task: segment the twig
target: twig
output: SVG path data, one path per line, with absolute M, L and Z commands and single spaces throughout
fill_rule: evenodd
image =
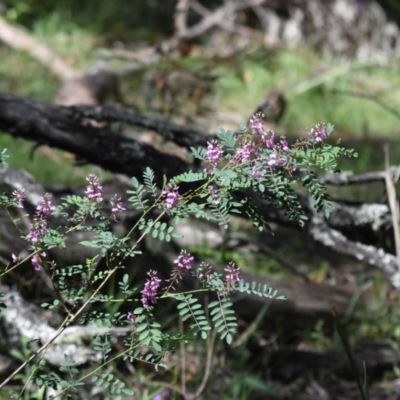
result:
M 205 369 L 201 383 L 196 392 L 192 395 L 188 395 L 188 400 L 190 400 L 198 398 L 204 390 L 209 378 L 211 369 L 212 360 L 214 352 L 214 347 L 217 334 L 217 330 L 215 328 L 212 333 L 210 338 L 207 339 L 207 355 Z
M 226 30 L 234 32 L 238 34 L 254 38 L 260 33 L 256 30 L 248 27 L 237 23 L 233 24 L 224 19 L 219 23 L 220 27 Z M 191 4 L 191 8 L 201 15 L 205 18 L 211 15 L 213 12 L 209 10 L 197 1 L 196 0 L 192 0 Z
M 193 27 L 187 29 L 185 34 L 180 37 L 188 39 L 196 37 L 206 32 L 212 28 L 217 25 L 221 25 L 222 22 L 228 18 L 228 16 L 236 12 L 244 9 L 258 6 L 266 2 L 266 0 L 243 0 L 237 1 L 230 2 L 218 8 Z
M 389 161 L 389 151 L 387 143 L 384 147 L 385 167 L 385 179 L 386 189 L 387 195 L 392 217 L 392 222 L 395 244 L 396 253 L 399 271 L 400 273 L 400 244 L 399 205 L 397 200 L 396 191 L 390 170 Z
M 0 16 L 0 40 L 12 48 L 24 51 L 38 61 L 52 72 L 56 76 L 63 81 L 70 79 L 76 76 L 77 72 L 52 51 L 49 47 L 44 44 L 39 42 L 26 32 L 20 28 L 12 26 L 2 18 Z
M 175 34 L 179 37 L 184 36 L 187 30 L 187 14 L 189 7 L 189 0 L 178 0 L 175 11 L 175 19 L 174 23 L 175 27 Z
M 308 227 L 308 232 L 315 241 L 320 243 L 327 247 L 332 249 L 336 252 L 354 257 L 361 261 L 378 268 L 388 277 L 394 288 L 400 291 L 400 274 L 398 270 L 398 260 L 394 255 L 387 253 L 382 249 L 371 245 L 366 245 L 362 243 L 350 240 L 340 231 L 329 226 L 327 224 L 323 217 L 315 212 L 311 219 L 310 223 Z
M 336 174 L 324 174 L 319 176 L 319 180 L 323 183 L 336 186 L 342 186 L 362 184 L 379 182 L 381 181 L 385 181 L 388 172 L 391 178 L 391 179 L 397 181 L 398 177 L 400 173 L 400 167 L 398 166 L 394 167 L 392 166 L 385 171 L 374 171 L 361 174 L 355 174 L 351 171 L 347 172 L 347 171 Z
M 180 341 L 180 350 L 181 370 L 181 392 L 185 394 L 186 394 L 186 354 L 185 343 L 182 341 Z M 183 321 L 181 316 L 179 316 L 179 330 L 183 335 Z

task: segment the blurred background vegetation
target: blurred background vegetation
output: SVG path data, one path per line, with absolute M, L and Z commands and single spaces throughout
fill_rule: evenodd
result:
M 358 161 L 346 167 L 359 171 L 382 166 L 382 146 L 374 144 L 391 141 L 391 160 L 395 163 L 400 153 L 397 143 L 399 116 L 386 110 L 374 101 L 350 96 L 346 92 L 366 93 L 377 97 L 396 110 L 400 100 L 400 61 L 394 56 L 387 62 L 360 62 L 357 66 L 344 67 L 341 57 L 323 56 L 311 47 L 303 46 L 292 49 L 270 49 L 256 45 L 254 50 L 231 61 L 220 62 L 207 60 L 201 53 L 195 57 L 161 63 L 151 69 L 188 69 L 193 72 L 200 71 L 205 68 L 218 77 L 213 84 L 213 90 L 217 97 L 218 109 L 222 112 L 238 113 L 242 118 L 240 122 L 245 122 L 267 90 L 281 90 L 287 92 L 289 98 L 288 107 L 279 129 L 289 135 L 302 134 L 317 121 L 329 121 L 336 127 L 335 135 L 357 147 L 362 147 Z M 173 15 L 175 1 L 107 0 L 90 1 L 60 0 L 56 2 L 49 0 L 2 0 L 3 14 L 8 21 L 24 26 L 35 38 L 45 43 L 72 66 L 78 70 L 84 71 L 103 55 L 100 50 L 147 43 L 155 43 L 173 32 Z M 59 82 L 49 74 L 45 68 L 26 54 L 0 46 L 0 91 L 32 96 L 47 101 L 52 101 L 59 87 Z M 3 135 L 1 145 L 9 147 L 14 157 L 9 161 L 20 168 L 27 162 L 27 147 Z M 134 102 L 140 92 L 142 75 L 138 73 L 125 82 L 124 94 Z M 32 163 L 29 167 L 40 180 L 57 181 L 59 176 L 52 177 L 43 165 L 38 167 Z M 202 1 L 205 6 L 217 5 L 216 1 Z M 113 61 L 119 67 L 124 62 Z

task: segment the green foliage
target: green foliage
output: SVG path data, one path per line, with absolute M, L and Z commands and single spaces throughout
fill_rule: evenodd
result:
M 182 174 L 178 175 L 172 179 L 171 178 L 171 183 L 176 184 L 178 184 L 184 182 L 197 182 L 203 180 L 207 178 L 207 175 L 204 173 L 199 173 L 190 171 Z
M 161 343 L 163 339 L 163 335 L 160 329 L 158 329 L 162 327 L 158 322 L 152 321 L 152 317 L 151 311 L 145 312 L 144 308 L 139 307 L 134 310 L 134 314 L 137 316 L 136 321 L 138 325 L 136 329 L 136 333 L 139 334 L 138 340 L 140 341 L 143 346 L 151 346 L 155 351 L 160 352 L 162 351 Z
M 147 221 L 143 219 L 138 227 L 139 230 L 143 230 L 145 235 L 151 234 L 153 238 L 158 239 L 162 241 L 170 242 L 172 238 L 178 236 L 173 233 L 174 227 L 172 226 L 168 226 L 167 223 L 159 221 L 155 222 L 151 219 Z
M 225 339 L 228 344 L 231 344 L 233 338 L 232 334 L 236 333 L 237 323 L 236 319 L 235 314 L 232 308 L 232 302 L 227 298 L 223 296 L 217 292 L 218 297 L 218 301 L 211 302 L 208 306 L 214 327 L 220 335 L 221 340 Z
M 153 365 L 155 369 L 167 367 L 164 362 L 165 355 L 173 351 L 178 343 L 185 343 L 194 336 L 208 341 L 217 335 L 228 344 L 232 343 L 238 327 L 232 299 L 235 294 L 251 294 L 273 300 L 286 299 L 269 286 L 240 280 L 240 271 L 231 261 L 221 274 L 210 265 L 202 263 L 197 269 L 193 267 L 194 258 L 183 249 L 174 262 L 175 266 L 167 279 L 160 279 L 155 271 L 147 271 L 148 278 L 142 290 L 133 287 L 133 279 L 129 272 L 116 279 L 116 272 L 125 268 L 127 259 L 142 254 L 137 248 L 145 236 L 168 242 L 179 236 L 175 231 L 176 225 L 188 216 L 215 221 L 225 229 L 229 228 L 231 215 L 243 215 L 250 218 L 259 231 L 269 226 L 257 209 L 262 202 L 284 213 L 288 219 L 303 227 L 307 218 L 295 189 L 298 182 L 307 190 L 318 212 L 328 212 L 331 204 L 324 185 L 320 183 L 313 168 L 328 170 L 336 169 L 338 156 L 355 156 L 352 152 L 324 143 L 313 129 L 307 137 L 294 143 L 290 149 L 274 142 L 276 135 L 265 131 L 265 136 L 244 129 L 235 133 L 222 129 L 219 135 L 220 143 L 211 142 L 206 152 L 193 150 L 194 157 L 201 157 L 210 164 L 201 172 L 187 172 L 168 180 L 164 177 L 163 187 L 159 189 L 154 171 L 147 167 L 140 179 L 132 178 L 133 190 L 129 190 L 131 205 L 137 210 L 137 221 L 124 237 L 118 237 L 113 231 L 111 222 L 120 211 L 116 205 L 107 214 L 103 209 L 102 189 L 97 176 L 88 176 L 87 196 L 67 196 L 53 213 L 64 218 L 66 225 L 56 229 L 47 227 L 48 210 L 53 208 L 48 197 L 42 199 L 36 211 L 30 233 L 25 237 L 34 252 L 32 259 L 36 269 L 40 268 L 51 278 L 55 289 L 54 298 L 42 303 L 42 307 L 51 310 L 69 310 L 62 327 L 75 323 L 98 327 L 103 331 L 91 333 L 92 350 L 102 360 L 100 366 L 81 378 L 73 355 L 66 356 L 60 368 L 60 375 L 36 373 L 36 383 L 41 387 L 55 387 L 58 394 L 68 396 L 90 378 L 92 383 L 113 395 L 132 393 L 121 380 L 107 370 L 108 364 L 121 358 L 133 364 L 137 359 Z M 64 248 L 72 232 L 89 234 L 79 244 L 96 250 L 97 255 L 82 264 L 59 266 L 47 259 L 49 250 L 55 247 Z M 188 332 L 174 332 L 162 325 L 163 320 L 157 317 L 158 303 L 167 299 L 176 303 L 182 322 L 188 322 Z M 123 350 L 117 352 L 113 345 L 110 329 L 128 325 L 131 329 L 122 342 Z M 197 287 L 189 291 L 182 291 L 180 283 L 188 273 L 197 283 Z M 112 278 L 118 290 L 105 293 L 102 289 Z M 204 305 L 196 295 L 201 292 L 207 293 L 211 299 L 209 305 Z M 180 183 L 198 183 L 185 193 L 180 192 Z M 17 204 L 17 194 L 13 193 L 15 199 L 5 196 L 5 207 Z M 142 305 L 129 312 L 121 310 L 139 300 Z M 103 306 L 112 302 L 118 305 L 109 312 Z M 54 342 L 55 338 L 49 338 L 44 348 Z M 98 269 L 100 257 L 104 266 Z M 136 237 L 132 235 L 135 231 L 141 232 Z M 85 341 L 74 339 L 82 345 Z
M 157 195 L 157 187 L 155 183 L 154 182 L 155 176 L 154 171 L 150 168 L 148 166 L 143 174 L 143 181 L 146 187 L 150 190 L 154 197 L 158 196 Z
M 125 383 L 115 377 L 112 373 L 108 372 L 104 372 L 103 374 L 97 375 L 92 376 L 91 380 L 96 386 L 100 387 L 104 390 L 106 390 L 112 395 L 118 395 L 123 394 L 132 395 L 135 393 L 131 389 L 125 388 Z
M 109 334 L 105 333 L 107 334 L 101 335 L 99 335 L 95 336 L 93 344 L 93 349 L 96 351 L 100 352 L 102 356 L 104 362 L 108 359 L 108 355 L 112 350 L 110 342 L 111 338 Z
M 182 294 L 175 297 L 178 302 L 177 308 L 182 319 L 184 322 L 190 318 L 194 321 L 189 327 L 193 331 L 196 336 L 199 332 L 202 339 L 207 339 L 208 332 L 211 328 L 208 324 L 206 317 L 201 305 L 195 297 L 191 294 L 186 295 Z
M 7 153 L 7 149 L 4 148 L 0 150 L 0 165 L 5 166 L 7 165 L 6 161 L 9 156 Z
M 233 151 L 235 148 L 237 144 L 236 138 L 234 134 L 230 131 L 228 130 L 221 129 L 218 135 L 219 139 L 221 140 L 221 144 L 229 151 Z
M 229 214 L 232 203 L 229 203 L 228 199 L 224 198 L 221 202 L 217 204 L 213 203 L 212 202 L 210 206 L 211 212 L 214 218 L 218 223 L 219 225 L 223 226 L 224 229 L 228 229 L 230 218 L 230 214 Z
M 148 204 L 148 199 L 143 199 L 143 197 L 146 193 L 146 192 L 143 185 L 139 183 L 139 182 L 134 176 L 131 180 L 135 190 L 128 190 L 127 193 L 133 195 L 128 199 L 129 203 L 130 201 L 134 207 L 139 210 L 144 210 L 146 207 L 147 202 Z
M 277 299 L 281 300 L 286 299 L 286 296 L 277 296 L 278 292 L 265 284 L 263 285 L 259 284 L 256 282 L 248 283 L 241 280 L 235 290 L 239 292 L 249 294 L 253 294 L 261 297 L 265 297 L 271 299 Z
M 191 152 L 195 159 L 201 160 L 205 160 L 206 158 L 206 153 L 207 153 L 205 148 L 200 147 L 198 148 L 190 147 Z

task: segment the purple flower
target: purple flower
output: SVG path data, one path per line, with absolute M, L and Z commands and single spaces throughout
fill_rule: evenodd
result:
M 171 394 L 172 393 L 170 389 L 163 389 L 163 390 L 153 397 L 152 400 L 166 400 Z
M 182 269 L 190 270 L 194 261 L 194 257 L 189 253 L 188 253 L 184 250 L 183 249 L 180 253 L 180 255 L 174 261 L 175 265 L 176 263 L 178 267 Z
M 268 164 L 269 166 L 273 166 L 276 165 L 277 161 L 277 155 L 275 153 L 271 153 L 268 158 Z
M 47 256 L 46 252 L 42 252 L 40 255 L 38 254 L 33 255 L 32 260 L 32 264 L 35 270 L 38 271 L 42 268 L 42 261 L 40 256 L 45 257 Z
M 225 277 L 225 281 L 228 287 L 233 286 L 240 281 L 240 269 L 235 267 L 235 264 L 231 261 L 225 269 L 226 273 Z
M 32 258 L 32 264 L 37 271 L 41 269 L 40 260 L 38 255 L 36 253 Z
M 111 216 L 116 222 L 116 216 L 120 213 L 127 210 L 125 209 L 119 196 L 118 198 L 116 194 L 110 201 L 112 209 L 111 210 Z
M 46 234 L 47 228 L 47 221 L 44 219 L 40 219 L 39 220 L 37 216 L 35 216 L 32 224 L 30 224 L 30 230 L 27 236 L 27 238 L 32 242 L 30 243 L 35 244 Z
M 277 164 L 280 168 L 281 167 L 285 165 L 287 160 L 283 157 L 280 157 Z
M 210 283 L 212 279 L 212 266 L 208 263 L 202 262 L 198 268 L 197 272 L 199 280 L 206 283 Z
M 253 141 L 245 140 L 237 150 L 234 159 L 234 163 L 237 164 L 245 163 L 252 160 L 256 158 L 258 154 L 258 151 L 254 142 Z
M 254 178 L 262 178 L 265 174 L 265 168 L 260 165 L 254 165 L 252 169 L 251 176 Z
M 219 161 L 222 155 L 223 155 L 223 151 L 221 145 L 215 140 L 210 141 L 212 142 L 207 142 L 207 145 L 206 160 L 215 166 Z
M 27 238 L 32 242 L 30 243 L 35 244 L 46 234 L 47 228 L 47 218 L 51 211 L 55 209 L 54 205 L 52 203 L 50 194 L 46 193 L 39 201 L 36 209 L 36 213 L 33 218 L 33 222 L 30 225 L 30 229 Z
M 313 137 L 314 138 L 316 142 L 322 142 L 329 134 L 328 130 L 325 124 L 317 124 L 315 127 L 310 130 L 309 135 Z
M 47 193 L 39 200 L 36 210 L 37 214 L 38 215 L 42 215 L 43 217 L 47 217 L 50 213 L 51 211 L 55 209 L 55 208 L 51 201 L 51 195 Z
M 150 277 L 149 278 L 145 284 L 144 289 L 140 292 L 142 295 L 142 301 L 143 307 L 147 309 L 150 307 L 150 303 L 152 304 L 156 304 L 156 300 L 157 292 L 159 288 L 161 280 L 156 276 L 156 271 L 151 270 L 146 274 Z
M 179 201 L 180 196 L 178 190 L 179 189 L 177 185 L 176 185 L 172 188 L 171 188 L 167 186 L 163 191 L 163 193 L 166 197 L 166 207 L 170 209 L 174 208 L 178 203 Z
M 97 202 L 101 202 L 103 199 L 102 195 L 103 193 L 103 189 L 97 176 L 93 174 L 90 174 L 86 179 L 88 182 L 85 193 L 89 199 Z
M 249 122 L 249 126 L 251 130 L 252 130 L 254 134 L 262 136 L 265 134 L 264 121 L 265 120 L 263 120 L 265 116 L 263 113 L 259 112 L 252 116 Z
M 30 229 L 28 234 L 27 237 L 33 244 L 37 243 L 40 237 L 40 234 L 37 228 L 34 224 L 30 224 Z
M 17 256 L 13 253 L 12 256 L 12 263 L 14 264 L 18 262 L 19 261 L 19 257 Z
M 23 201 L 24 201 L 26 197 L 25 193 L 25 189 L 21 188 L 22 189 L 15 189 L 12 193 L 13 198 L 10 200 L 17 203 L 19 208 L 23 208 Z
M 282 150 L 285 152 L 290 152 L 290 149 L 287 141 L 285 140 L 281 140 L 280 142 L 282 146 Z
M 269 148 L 274 148 L 275 144 L 276 133 L 274 131 L 270 130 L 269 130 L 262 136 L 262 140 L 265 145 Z
M 209 192 L 211 195 L 213 201 L 217 204 L 219 204 L 220 201 L 219 196 L 217 190 L 213 187 L 209 187 Z
M 131 323 L 133 323 L 131 324 L 135 323 L 136 319 L 136 315 L 133 312 L 129 311 L 127 315 L 127 320 Z

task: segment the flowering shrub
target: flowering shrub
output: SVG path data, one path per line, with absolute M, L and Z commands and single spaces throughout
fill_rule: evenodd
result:
M 117 271 L 124 268 L 124 261 L 128 258 L 140 256 L 138 245 L 148 233 L 155 239 L 168 242 L 177 236 L 175 228 L 179 221 L 190 216 L 215 221 L 227 229 L 232 214 L 239 214 L 251 219 L 254 225 L 261 230 L 268 226 L 253 203 L 252 196 L 256 194 L 284 212 L 289 219 L 303 226 L 307 218 L 299 203 L 294 186 L 301 184 L 313 199 L 316 209 L 329 215 L 331 203 L 325 187 L 319 182 L 313 169 L 335 172 L 339 155 L 356 156 L 353 152 L 324 142 L 334 128 L 330 125 L 319 124 L 290 146 L 284 137 L 278 138 L 275 132 L 264 129 L 263 115 L 255 114 L 248 126 L 235 133 L 221 130 L 218 140 L 210 140 L 206 148 L 192 148 L 193 156 L 205 163 L 202 172 L 191 171 L 174 177 L 159 190 L 155 184 L 153 171 L 147 168 L 142 179 L 132 178 L 133 189 L 129 191 L 129 204 L 123 204 L 117 194 L 112 198 L 109 213 L 103 211 L 103 187 L 95 175 L 88 175 L 85 196 L 68 196 L 55 208 L 48 193 L 39 201 L 28 233 L 24 236 L 31 248 L 31 262 L 34 269 L 43 271 L 54 282 L 56 300 L 52 304 L 44 303 L 42 307 L 56 309 L 62 306 L 68 315 L 55 334 L 34 354 L 27 359 L 10 377 L 0 384 L 0 389 L 26 365 L 42 355 L 67 327 L 84 319 L 93 321 L 100 326 L 131 326 L 131 333 L 123 341 L 124 349 L 111 360 L 122 358 L 131 363 L 144 356 L 141 350 L 145 348 L 145 360 L 158 368 L 164 366 L 163 358 L 174 342 L 184 342 L 196 335 L 206 340 L 212 330 L 230 345 L 237 328 L 236 316 L 232 308 L 231 296 L 237 292 L 279 299 L 283 298 L 270 288 L 241 280 L 239 267 L 230 262 L 220 274 L 210 264 L 202 262 L 196 267 L 195 258 L 184 249 L 174 261 L 175 266 L 165 281 L 149 266 L 148 277 L 142 288 L 137 290 L 129 284 L 129 273 L 124 274 L 119 284 L 121 298 L 117 299 L 99 293 Z M 74 354 L 66 354 L 59 371 L 71 371 L 71 380 L 65 380 L 55 374 L 45 375 L 39 368 L 31 379 L 35 379 L 37 385 L 55 388 L 58 395 L 66 395 L 87 379 L 116 395 L 124 393 L 131 394 L 132 390 L 108 372 L 109 354 L 112 350 L 110 336 L 105 333 L 94 337 L 93 349 L 101 352 L 103 361 L 100 367 L 80 378 L 74 363 Z M 99 249 L 107 264 L 107 271 L 97 272 L 94 267 L 94 259 L 87 260 L 85 265 L 74 265 L 61 268 L 49 260 L 49 250 L 55 247 L 63 247 L 71 231 L 93 232 L 93 240 L 80 242 L 85 246 Z M 154 314 L 159 303 L 166 299 L 175 300 L 182 321 L 188 321 L 187 331 L 182 335 L 166 333 Z M 126 237 L 118 238 L 112 233 L 111 222 L 117 220 L 120 212 L 133 208 L 143 213 Z M 125 314 L 119 312 L 105 317 L 89 307 L 92 303 L 127 302 L 132 299 L 140 303 Z M 24 207 L 24 192 L 22 188 L 1 199 L 4 207 Z M 49 229 L 48 219 L 51 214 L 66 218 L 67 226 L 57 229 Z M 178 290 L 180 282 L 189 275 L 199 283 L 197 288 L 184 292 Z M 13 264 L 0 269 L 0 277 L 19 267 L 22 263 L 13 254 Z M 202 292 L 211 292 L 214 296 L 210 304 L 204 305 L 196 295 Z M 142 235 L 130 246 L 128 241 L 134 231 L 140 231 Z M 184 192 L 181 187 L 188 183 L 192 189 Z M 80 284 L 68 284 L 67 276 Z M 167 215 L 172 223 L 163 222 Z

